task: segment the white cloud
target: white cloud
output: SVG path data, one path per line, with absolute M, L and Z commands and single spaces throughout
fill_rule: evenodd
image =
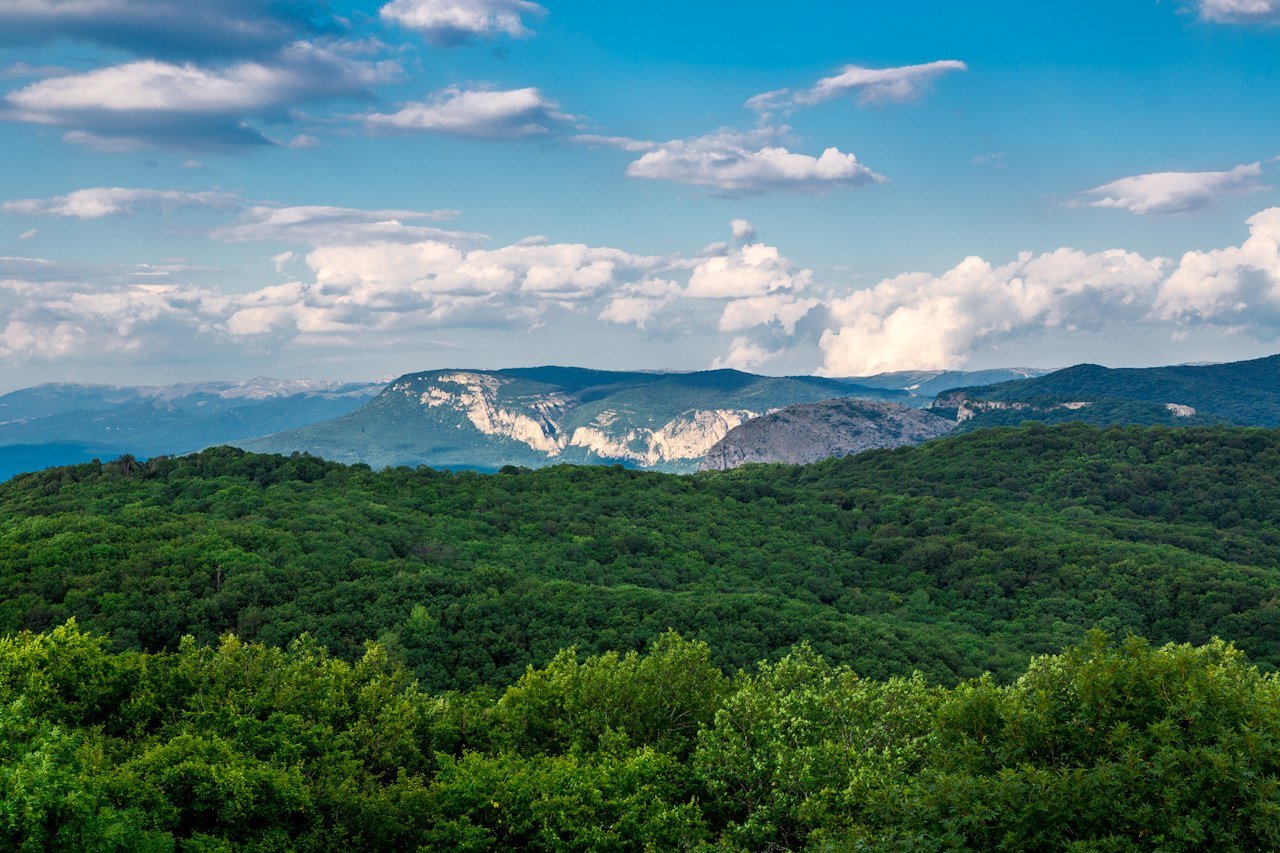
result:
M 433 95 L 428 101 L 406 104 L 396 113 L 367 115 L 365 121 L 371 130 L 389 132 L 419 131 L 461 136 L 492 138 L 512 138 L 550 133 L 552 128 L 571 122 L 574 118 L 561 112 L 557 103 L 547 98 L 536 88 L 509 90 L 476 89 L 470 90 L 451 87 Z
M 746 102 L 748 109 L 767 114 L 775 110 L 814 105 L 848 95 L 854 95 L 859 106 L 869 106 L 914 101 L 927 93 L 938 78 L 948 73 L 968 70 L 966 63 L 956 60 L 944 60 L 915 65 L 875 69 L 856 65 L 847 65 L 834 75 L 821 79 L 809 89 L 793 92 L 787 89 L 776 90 L 755 96 Z
M 295 42 L 269 62 L 241 62 L 223 68 L 144 60 L 38 81 L 5 96 L 8 118 L 39 124 L 72 127 L 66 139 L 100 147 L 158 145 L 186 148 L 213 148 L 267 142 L 266 136 L 248 124 L 248 119 L 286 120 L 289 107 L 299 103 L 330 98 L 363 96 L 370 85 L 396 78 L 401 70 L 396 63 L 353 60 L 345 48 Z
M 747 133 L 725 129 L 700 137 L 657 144 L 628 166 L 627 175 L 636 178 L 668 181 L 711 189 L 722 194 L 752 194 L 774 192 L 821 194 L 835 188 L 854 187 L 885 180 L 857 160 L 855 155 L 830 147 L 818 157 L 792 152 L 778 142 L 785 129 L 764 128 Z
M 1198 0 L 1200 15 L 1206 21 L 1235 24 L 1280 24 L 1280 0 Z
M 825 373 L 840 375 L 865 375 L 887 370 L 910 368 L 930 369 L 953 368 L 965 363 L 975 348 L 1057 329 L 1072 331 L 1100 328 L 1108 324 L 1141 321 L 1149 315 L 1165 272 L 1166 262 L 1119 250 L 1090 254 L 1066 248 L 1042 255 L 1024 253 L 1013 263 L 998 267 L 973 256 L 940 276 L 918 273 L 901 275 L 829 303 L 833 324 L 821 337 Z
M 52 216 L 85 219 L 95 219 L 107 216 L 129 214 L 142 210 L 155 210 L 168 213 L 180 209 L 236 210 L 243 205 L 243 200 L 234 193 L 211 191 L 197 192 L 111 187 L 98 187 L 77 190 L 65 195 L 41 199 L 23 199 L 6 201 L 0 209 L 11 214 Z
M 621 325 L 634 325 L 640 329 L 645 329 L 659 311 L 675 301 L 681 294 L 682 289 L 675 281 L 664 279 L 647 279 L 625 289 L 613 297 L 596 319 Z
M 594 134 L 579 134 L 570 138 L 572 142 L 593 147 L 610 147 L 634 153 L 638 153 L 655 150 L 659 144 L 649 141 L 637 140 L 626 137 Z
M 785 291 L 800 291 L 812 284 L 812 271 L 805 269 L 798 269 L 794 263 L 781 255 L 777 248 L 759 243 L 751 243 L 702 260 L 692 269 L 686 295 L 693 298 L 739 298 L 759 296 Z
M 774 359 L 778 354 L 753 343 L 747 337 L 737 337 L 731 342 L 729 351 L 725 356 L 714 359 L 711 365 L 712 369 L 732 369 L 750 371 L 763 365 Z
M 780 324 L 787 334 L 793 334 L 797 323 L 819 304 L 819 300 L 811 298 L 800 298 L 788 293 L 782 293 L 736 299 L 726 304 L 717 327 L 723 332 L 734 332 L 774 323 Z
M 228 242 L 274 242 L 299 243 L 317 246 L 329 244 L 353 244 L 367 241 L 407 243 L 428 240 L 449 241 L 464 244 L 481 242 L 485 235 L 407 223 L 427 221 L 436 222 L 453 218 L 458 212 L 447 210 L 422 211 L 404 210 L 370 210 L 328 206 L 289 206 L 283 207 L 255 206 L 246 210 L 235 224 L 215 230 L 212 237 Z
M 1228 171 L 1206 172 L 1168 172 L 1147 174 L 1123 178 L 1086 191 L 1080 195 L 1095 197 L 1086 203 L 1091 207 L 1123 209 L 1138 215 L 1186 213 L 1205 208 L 1221 197 L 1266 189 L 1258 181 L 1262 168 L 1260 162 L 1238 166 Z
M 421 33 L 428 41 L 439 44 L 456 44 L 474 38 L 492 38 L 503 35 L 515 38 L 522 38 L 532 35 L 523 19 L 545 15 L 545 8 L 527 0 L 393 0 L 381 9 L 380 15 L 384 20 Z
M 747 220 L 743 219 L 733 219 L 730 223 L 732 233 L 735 240 L 742 242 L 750 241 L 754 239 L 756 235 L 756 230 L 753 224 Z
M 30 229 L 20 234 L 18 238 L 21 241 L 26 241 L 35 238 L 38 234 L 38 229 Z
M 1204 252 L 1196 251 L 1186 253 L 1163 289 L 1156 306 L 1156 313 L 1164 319 L 1255 328 L 1262 337 L 1273 337 L 1280 328 L 1280 208 L 1271 208 L 1257 214 L 1248 220 L 1251 236 L 1240 246 Z

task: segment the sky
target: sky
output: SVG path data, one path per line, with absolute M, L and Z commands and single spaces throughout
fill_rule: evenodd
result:
M 887 370 L 1062 366 L 1082 362 L 1130 366 L 1251 358 L 1280 352 L 1280 0 L 1077 0 L 1073 2 L 649 2 L 638 4 L 553 0 L 203 0 L 4 0 L 0 23 L 0 391 L 51 381 L 145 384 L 259 376 L 364 379 L 446 367 L 492 368 L 553 363 L 617 369 L 739 369 L 772 374 L 866 375 Z

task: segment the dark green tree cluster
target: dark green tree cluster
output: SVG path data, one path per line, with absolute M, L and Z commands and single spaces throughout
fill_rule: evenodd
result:
M 1266 429 L 1031 427 L 993 430 L 803 467 L 757 466 L 717 474 L 674 476 L 613 468 L 564 466 L 487 475 L 340 465 L 309 457 L 261 456 L 222 448 L 182 458 L 90 464 L 32 474 L 0 486 L 0 633 L 49 630 L 70 618 L 110 636 L 114 650 L 174 651 L 183 635 L 214 645 L 224 633 L 282 647 L 304 632 L 344 661 L 359 659 L 366 640 L 376 639 L 432 690 L 506 685 L 571 645 L 587 653 L 638 650 L 669 627 L 711 645 L 716 665 L 731 671 L 779 655 L 800 641 L 867 677 L 885 678 L 920 670 L 930 683 L 950 684 L 991 671 L 1003 682 L 1017 677 L 1029 655 L 1057 652 L 1095 626 L 1165 642 L 1204 642 L 1216 634 L 1235 643 L 1260 667 L 1280 667 L 1280 433 Z
M 110 652 L 104 639 L 68 625 L 0 640 L 0 847 L 17 850 L 603 850 L 818 849 L 1257 850 L 1280 845 L 1280 685 L 1223 642 L 1153 648 L 1136 638 L 1113 644 L 1099 633 L 1061 655 L 1037 658 L 1012 685 L 982 677 L 950 688 L 931 686 L 920 676 L 870 681 L 804 647 L 731 676 L 714 667 L 708 647 L 667 633 L 644 654 L 560 655 L 506 689 L 429 694 L 376 643 L 352 664 L 334 658 L 307 636 L 283 650 L 226 637 L 215 648 L 184 640 L 173 653 Z

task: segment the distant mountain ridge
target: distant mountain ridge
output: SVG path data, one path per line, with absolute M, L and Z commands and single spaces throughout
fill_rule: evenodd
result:
M 1246 361 L 1147 368 L 1108 368 L 1091 364 L 1078 365 L 1023 381 L 953 389 L 939 395 L 930 408 L 942 414 L 953 413 L 965 430 L 1037 420 L 1051 423 L 1073 421 L 1097 424 L 1162 424 L 1184 426 L 1215 423 L 1271 427 L 1280 426 L 1280 355 Z
M 797 404 L 749 421 L 734 428 L 707 452 L 699 470 L 727 470 L 751 463 L 805 464 L 833 457 L 841 457 L 873 449 L 887 449 L 916 444 L 950 433 L 957 423 L 925 410 L 891 403 L 844 398 L 814 403 Z
M 384 387 L 379 383 L 260 379 L 151 386 L 94 385 L 73 383 L 40 385 L 0 396 L 0 480 L 24 471 L 85 461 L 94 457 L 109 459 L 126 453 L 141 457 L 178 454 L 332 418 L 359 407 Z
M 493 470 L 508 464 L 535 467 L 559 463 L 617 463 L 642 468 L 672 471 L 695 471 L 705 452 L 731 429 L 751 419 L 797 402 L 813 402 L 840 396 L 860 396 L 868 399 L 910 401 L 913 397 L 903 390 L 870 388 L 847 380 L 818 377 L 766 377 L 730 370 L 672 373 L 617 372 L 563 367 L 540 367 L 503 370 L 439 370 L 402 376 L 361 409 L 327 423 L 316 424 L 238 445 L 247 449 L 266 452 L 304 451 L 339 461 L 362 461 L 377 467 L 406 464 Z

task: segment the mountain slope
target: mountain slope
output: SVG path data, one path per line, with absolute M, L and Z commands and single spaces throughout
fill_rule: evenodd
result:
M 629 466 L 671 471 L 694 471 L 707 450 L 733 428 L 749 420 L 792 404 L 854 395 L 879 400 L 910 400 L 905 390 L 865 388 L 845 380 L 816 377 L 764 377 L 726 369 L 691 373 L 621 373 L 557 367 L 492 371 L 442 370 L 401 376 L 363 408 L 334 420 L 239 444 L 260 453 L 304 451 L 338 461 L 367 463 L 376 467 L 425 464 L 433 466 L 495 470 L 507 464 L 534 467 L 564 462 L 583 463 L 616 462 Z
M 980 387 L 959 388 L 940 394 L 931 407 L 940 413 L 954 413 L 964 430 L 1036 420 L 1051 422 L 1078 421 L 1103 425 L 1123 423 L 1181 425 L 1216 423 L 1262 426 L 1280 426 L 1280 355 L 1249 361 L 1208 365 L 1191 365 L 1138 369 L 1112 369 L 1090 364 L 1079 365 L 1035 378 Z
M 734 428 L 708 451 L 699 470 L 726 470 L 750 463 L 775 463 L 804 464 L 878 448 L 883 449 L 916 444 L 952 431 L 956 423 L 927 411 L 897 404 L 851 399 L 836 399 L 817 403 L 798 404 L 752 420 Z
M 1052 371 L 1036 368 L 998 368 L 978 371 L 957 371 L 924 370 L 887 372 L 863 377 L 851 377 L 849 381 L 869 387 L 900 389 L 922 397 L 932 397 L 944 391 L 962 387 L 972 387 L 1014 382 L 1045 375 Z

